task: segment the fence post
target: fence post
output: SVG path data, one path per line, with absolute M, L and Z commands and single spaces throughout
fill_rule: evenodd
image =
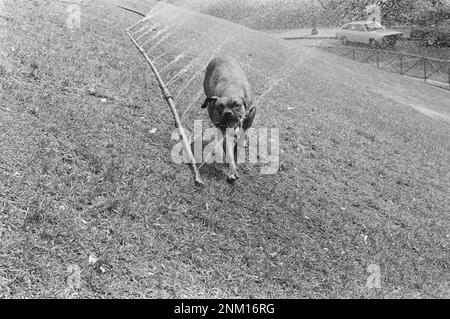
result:
M 356 58 L 355 53 L 356 49 L 353 48 L 353 60 L 357 59 Z
M 400 73 L 403 77 L 403 53 L 401 53 L 400 56 Z
M 424 68 L 424 81 L 427 82 L 427 59 L 425 58 L 423 58 Z
M 379 51 L 377 51 L 376 56 L 376 60 L 378 70 L 379 68 Z

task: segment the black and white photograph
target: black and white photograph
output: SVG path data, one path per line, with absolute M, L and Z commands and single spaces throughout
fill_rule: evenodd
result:
M 0 299 L 143 299 L 149 301 L 172 301 L 165 317 L 177 318 L 246 315 L 266 317 L 288 311 L 278 301 L 365 299 L 450 299 L 450 0 L 0 0 Z

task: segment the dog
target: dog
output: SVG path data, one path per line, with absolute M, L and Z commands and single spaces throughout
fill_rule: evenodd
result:
M 203 86 L 206 98 L 201 108 L 207 108 L 209 116 L 214 125 L 221 130 L 222 134 L 225 138 L 225 151 L 229 165 L 227 180 L 232 183 L 239 178 L 236 168 L 234 151 L 226 140 L 226 134 L 227 129 L 234 129 L 242 128 L 245 133 L 252 125 L 256 114 L 256 107 L 252 105 L 252 94 L 250 84 L 244 72 L 236 60 L 230 57 L 213 58 L 207 65 Z

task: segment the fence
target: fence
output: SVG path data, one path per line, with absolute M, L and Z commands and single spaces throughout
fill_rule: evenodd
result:
M 426 82 L 444 87 L 450 90 L 450 60 L 445 60 L 410 54 L 400 52 L 361 48 L 344 46 L 340 47 L 322 47 L 328 51 L 343 56 L 352 58 L 354 60 L 375 65 L 379 69 L 384 69 L 391 72 L 398 73 L 404 76 L 408 76 L 422 79 Z

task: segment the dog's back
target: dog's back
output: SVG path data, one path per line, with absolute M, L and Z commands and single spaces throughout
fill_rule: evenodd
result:
M 233 58 L 229 57 L 223 57 L 219 58 L 215 58 L 207 65 L 203 86 L 204 84 L 204 90 L 207 97 L 216 96 L 220 97 L 225 96 L 242 96 L 247 102 L 251 102 L 252 97 L 250 85 L 243 70 Z

